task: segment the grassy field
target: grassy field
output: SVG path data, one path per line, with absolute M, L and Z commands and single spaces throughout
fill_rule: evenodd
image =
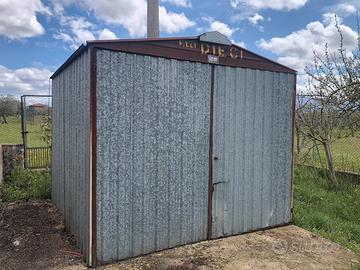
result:
M 350 137 L 338 140 L 332 145 L 334 162 L 335 168 L 340 171 L 344 171 L 355 172 L 360 173 L 360 136 L 359 134 L 355 137 Z M 325 153 L 323 147 L 321 146 L 318 147 L 320 156 L 314 147 L 310 152 L 307 150 L 312 146 L 309 144 L 305 144 L 302 148 L 300 152 L 300 156 L 308 153 L 306 161 L 299 159 L 299 163 L 305 163 L 309 165 L 320 166 L 322 162 L 322 164 L 326 165 Z
M 21 122 L 20 117 L 7 117 L 8 124 L 0 124 L 0 144 L 22 144 L 21 126 Z M 28 135 L 28 143 L 30 147 L 39 146 L 46 146 L 41 136 L 41 127 L 39 123 L 28 121 L 27 124 L 27 128 L 29 132 Z
M 295 171 L 294 215 L 294 223 L 297 225 L 349 248 L 360 254 L 360 184 L 343 184 L 336 190 L 329 189 L 324 178 L 313 170 L 297 167 Z

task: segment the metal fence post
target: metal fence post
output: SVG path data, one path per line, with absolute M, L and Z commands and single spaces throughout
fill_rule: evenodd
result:
M 0 143 L 0 186 L 3 182 L 3 153 L 2 146 Z
M 26 169 L 28 168 L 27 159 L 27 131 L 28 133 L 26 126 L 26 105 L 25 96 L 21 96 L 21 123 L 22 135 L 24 151 L 24 168 Z

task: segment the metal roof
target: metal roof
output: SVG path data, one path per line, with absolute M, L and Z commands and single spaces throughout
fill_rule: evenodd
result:
M 154 38 L 128 39 L 98 40 L 87 41 L 85 45 L 81 45 L 50 78 L 52 79 L 56 76 L 74 60 L 89 48 L 105 49 L 145 55 L 206 63 L 263 70 L 295 74 L 297 73 L 295 70 L 243 48 L 233 43 L 225 36 L 215 31 L 202 34 L 198 36 L 188 37 Z

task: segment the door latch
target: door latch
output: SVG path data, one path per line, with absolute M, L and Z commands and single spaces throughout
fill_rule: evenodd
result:
M 216 184 L 226 183 L 229 181 L 220 181 L 218 182 L 213 183 L 213 186 L 218 185 Z
M 215 190 L 215 186 L 222 183 L 228 183 L 228 181 L 220 181 L 218 182 L 212 183 L 212 192 L 216 191 Z

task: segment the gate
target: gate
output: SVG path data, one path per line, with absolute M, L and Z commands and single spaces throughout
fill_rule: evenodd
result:
M 51 95 L 23 95 L 21 98 L 21 120 L 22 136 L 24 148 L 24 167 L 28 169 L 34 169 L 49 168 L 51 165 L 51 142 L 52 118 Z
M 26 155 L 27 161 L 26 159 L 27 168 L 35 169 L 44 168 L 49 168 L 51 165 L 51 147 L 28 147 L 26 150 Z

